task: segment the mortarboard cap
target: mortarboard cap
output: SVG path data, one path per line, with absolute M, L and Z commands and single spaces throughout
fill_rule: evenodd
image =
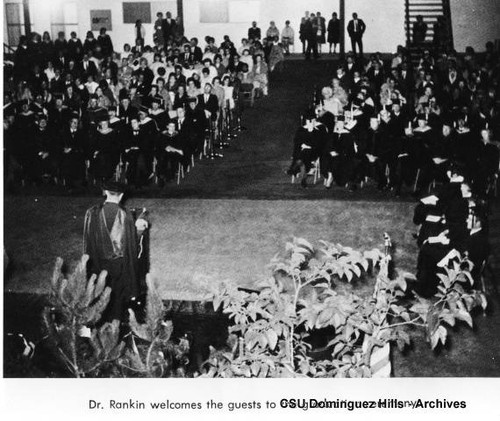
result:
M 117 193 L 125 193 L 125 192 L 127 188 L 126 184 L 113 180 L 107 180 L 109 181 L 105 181 L 102 185 L 103 190 L 106 190 Z

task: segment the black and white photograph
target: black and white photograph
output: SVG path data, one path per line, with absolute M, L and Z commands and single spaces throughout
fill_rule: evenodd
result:
M 309 379 L 329 379 L 332 388 L 345 378 L 383 379 L 387 382 L 425 378 L 430 386 L 444 378 L 500 379 L 500 2 L 496 0 L 132 0 L 4 0 L 3 93 L 3 382 L 42 379 L 49 385 L 57 379 L 94 379 L 167 379 L 188 389 L 208 379 L 235 379 L 273 389 L 266 378 L 285 379 L 289 385 Z M 300 408 L 300 396 L 283 395 L 281 400 L 232 403 L 232 414 Z M 82 411 L 141 411 L 142 401 L 115 402 L 96 395 L 82 403 Z M 470 409 L 466 402 L 452 396 L 428 403 L 388 402 L 376 408 Z M 190 409 L 219 410 L 205 395 Z M 327 408 L 348 408 L 341 399 L 324 400 Z M 352 389 L 349 398 L 361 399 Z

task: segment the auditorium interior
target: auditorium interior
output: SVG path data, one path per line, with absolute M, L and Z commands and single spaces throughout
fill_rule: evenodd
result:
M 308 352 L 296 345 L 293 377 L 500 377 L 500 2 L 494 0 L 148 0 L 4 0 L 3 86 L 4 346 L 4 377 L 83 377 L 91 372 L 52 359 L 50 339 L 66 321 L 54 308 L 68 308 L 67 296 L 54 286 L 72 284 L 82 269 L 82 254 L 89 254 L 90 209 L 104 201 L 103 191 L 123 194 L 124 215 L 133 215 L 132 228 L 139 290 L 126 304 L 139 312 L 152 307 L 151 287 L 173 326 L 172 340 L 178 348 L 187 341 L 193 350 L 187 371 L 144 369 L 144 376 L 228 377 L 228 368 L 206 366 L 209 348 L 230 349 L 240 367 L 231 377 L 280 377 L 278 351 L 290 325 L 296 335 L 309 333 Z M 293 303 L 290 324 L 267 319 L 269 307 L 244 320 L 256 333 L 252 338 L 228 315 L 239 304 L 242 312 L 269 299 L 269 291 L 278 291 L 280 303 Z M 330 365 L 319 375 L 319 359 L 342 361 L 342 356 L 366 352 L 366 342 L 384 355 L 380 363 L 372 350 L 365 363 L 341 370 Z M 95 316 L 92 322 L 81 322 L 71 340 L 92 342 L 103 332 Z M 387 306 L 383 318 L 370 318 L 377 334 L 357 319 L 362 308 L 379 309 Z M 343 302 L 311 317 L 306 303 L 314 298 L 319 306 L 328 306 L 327 293 Z M 262 351 L 277 364 L 271 369 L 240 362 Z M 118 324 L 119 334 L 131 341 L 136 333 L 127 317 Z M 118 234 L 108 245 L 115 253 L 128 238 Z M 94 377 L 127 376 L 103 369 L 91 371 Z M 338 348 L 339 331 L 345 333 L 350 348 Z M 264 320 L 272 327 L 264 334 L 254 326 Z M 118 215 L 108 236 L 118 230 Z

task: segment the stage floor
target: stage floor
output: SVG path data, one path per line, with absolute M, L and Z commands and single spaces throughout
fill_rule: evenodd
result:
M 416 246 L 411 234 L 416 230 L 411 223 L 412 203 L 353 202 L 328 200 L 312 201 L 298 200 L 292 201 L 202 199 L 135 199 L 126 204 L 131 207 L 145 207 L 149 209 L 151 218 L 151 271 L 163 299 L 194 300 L 208 300 L 221 281 L 243 286 L 251 286 L 272 273 L 266 266 L 275 254 L 284 252 L 286 242 L 297 236 L 305 238 L 314 243 L 325 240 L 365 250 L 383 246 L 382 233 L 388 231 L 395 246 L 394 256 L 397 266 L 410 272 L 415 268 Z M 82 252 L 83 220 L 86 208 L 99 201 L 87 197 L 75 198 L 53 197 L 5 197 L 5 246 L 12 266 L 6 284 L 6 291 L 41 293 L 49 292 L 51 269 L 57 256 L 61 256 L 70 264 L 78 260 Z

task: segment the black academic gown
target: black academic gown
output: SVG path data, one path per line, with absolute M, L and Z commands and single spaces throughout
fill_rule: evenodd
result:
M 139 274 L 138 267 L 138 241 L 134 218 L 131 212 L 121 206 L 105 202 L 104 204 L 97 205 L 87 210 L 84 223 L 84 253 L 89 254 L 88 275 L 97 274 L 104 270 L 108 271 L 107 286 L 111 287 L 111 299 L 103 315 L 103 321 L 110 321 L 114 319 L 124 320 L 126 316 L 126 308 L 128 301 L 145 289 L 144 280 Z M 112 227 L 106 222 L 105 213 L 117 212 Z

